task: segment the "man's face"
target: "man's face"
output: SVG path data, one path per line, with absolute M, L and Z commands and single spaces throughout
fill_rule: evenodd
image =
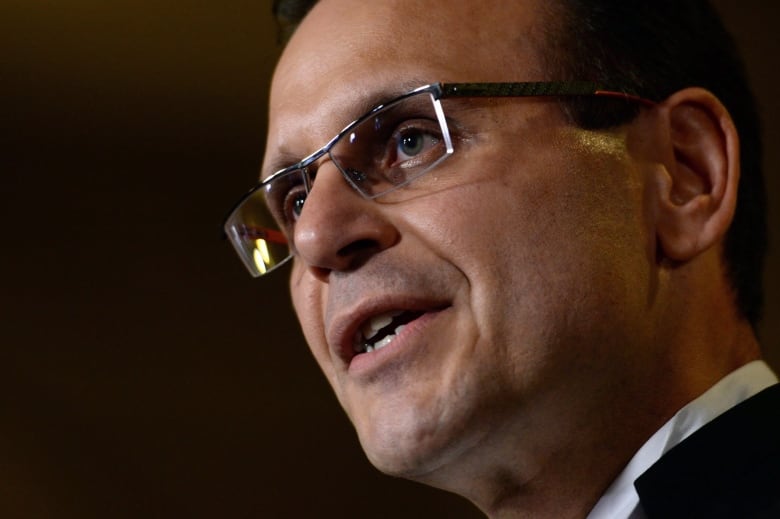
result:
M 355 427 L 367 455 L 380 470 L 420 479 L 451 462 L 468 456 L 474 446 L 498 445 L 510 438 L 524 438 L 514 462 L 538 466 L 579 429 L 602 426 L 593 416 L 617 413 L 630 397 L 626 387 L 650 334 L 643 320 L 652 292 L 653 234 L 646 224 L 641 163 L 633 159 L 628 131 L 592 132 L 569 125 L 553 99 L 445 99 L 444 107 L 455 141 L 455 154 L 410 187 L 415 194 L 398 203 L 363 199 L 327 159 L 321 165 L 294 232 L 295 256 L 290 283 L 294 305 L 308 344 Z M 272 86 L 269 136 L 264 177 L 278 164 L 296 162 L 324 144 L 346 124 L 386 97 L 429 82 L 550 81 L 539 56 L 546 19 L 534 2 L 484 2 L 322 0 L 302 24 L 281 59 Z M 389 321 L 407 324 L 373 352 L 356 352 L 353 345 Z

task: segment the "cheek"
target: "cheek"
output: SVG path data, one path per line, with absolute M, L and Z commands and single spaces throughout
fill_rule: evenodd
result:
M 306 341 L 315 359 L 329 380 L 332 380 L 332 362 L 330 358 L 330 352 L 325 338 L 323 310 L 324 306 L 322 300 L 324 296 L 323 291 L 318 288 L 319 284 L 307 278 L 297 263 L 293 267 L 290 279 L 290 290 L 293 306 Z
M 627 287 L 616 273 L 640 270 L 633 279 L 646 277 L 648 239 L 643 220 L 641 191 L 623 157 L 612 150 L 604 152 L 589 146 L 586 152 L 557 153 L 517 167 L 517 162 L 492 162 L 492 166 L 468 177 L 479 177 L 478 181 L 468 182 L 429 198 L 419 211 L 426 213 L 415 219 L 419 234 L 438 255 L 461 271 L 468 282 L 470 303 L 483 320 L 506 319 L 505 326 L 514 326 L 511 321 L 535 321 L 535 326 L 555 330 L 556 315 L 562 319 L 575 307 L 587 315 L 588 305 L 621 300 L 630 296 L 627 291 L 642 287 Z M 483 333 L 490 333 L 489 326 L 483 325 Z

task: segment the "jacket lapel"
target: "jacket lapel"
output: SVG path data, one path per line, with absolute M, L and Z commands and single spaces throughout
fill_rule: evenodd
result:
M 649 518 L 672 518 L 676 517 L 695 518 L 759 518 L 780 517 L 780 384 L 776 384 L 731 409 L 704 426 L 672 449 L 635 481 L 642 508 Z

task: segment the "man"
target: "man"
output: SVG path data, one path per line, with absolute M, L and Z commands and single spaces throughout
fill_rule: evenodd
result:
M 776 377 L 763 362 L 753 328 L 760 313 L 760 274 L 765 238 L 757 121 L 733 48 L 716 17 L 704 2 L 596 2 L 528 0 L 483 2 L 319 0 L 306 15 L 284 51 L 272 83 L 269 132 L 261 184 L 241 201 L 226 222 L 226 231 L 252 274 L 263 275 L 291 256 L 290 290 L 306 340 L 356 429 L 367 456 L 379 470 L 464 495 L 492 517 L 770 517 L 780 514 L 780 429 L 772 414 L 780 399 Z

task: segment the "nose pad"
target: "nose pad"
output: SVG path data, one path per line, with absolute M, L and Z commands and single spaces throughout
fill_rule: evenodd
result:
M 293 234 L 293 243 L 296 254 L 300 261 L 318 277 L 325 277 L 332 271 L 348 271 L 358 268 L 374 255 L 390 247 L 398 241 L 398 232 L 382 206 L 361 196 L 349 183 L 333 163 L 328 161 L 304 175 L 310 187 Z

